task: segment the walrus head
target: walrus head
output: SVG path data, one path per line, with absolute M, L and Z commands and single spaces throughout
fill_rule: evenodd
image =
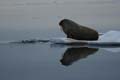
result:
M 72 23 L 71 20 L 66 19 L 62 19 L 64 20 L 61 20 L 59 24 L 62 28 L 65 33 L 67 33 L 67 31 L 69 31 L 71 26 L 72 26 L 73 21 Z M 72 28 L 71 27 L 71 29 L 72 29 Z
M 76 23 L 71 20 L 67 19 L 62 19 L 64 20 L 61 20 L 59 24 L 64 32 L 67 36 L 69 38 L 71 38 L 79 40 L 97 40 L 99 36 L 97 31 L 87 27 L 80 25 Z

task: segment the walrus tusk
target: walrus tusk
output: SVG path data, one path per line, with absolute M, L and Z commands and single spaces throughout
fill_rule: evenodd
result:
M 71 20 L 67 19 L 64 19 L 60 21 L 59 24 L 62 28 L 64 33 L 67 35 L 67 38 L 70 38 L 78 40 L 98 40 L 99 36 L 98 32 L 96 30 L 89 28 L 85 26 L 80 25 L 76 23 Z

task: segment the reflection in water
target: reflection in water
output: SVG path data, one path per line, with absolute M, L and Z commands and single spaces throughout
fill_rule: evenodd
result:
M 63 64 L 62 65 L 68 66 L 72 64 L 72 63 L 81 59 L 83 59 L 87 57 L 87 56 L 92 54 L 98 51 L 98 49 L 96 48 L 92 48 L 82 47 L 80 48 L 68 48 L 65 52 L 61 60 L 59 61 Z

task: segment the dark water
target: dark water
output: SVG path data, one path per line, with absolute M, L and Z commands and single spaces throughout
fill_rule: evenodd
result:
M 115 48 L 88 48 L 84 47 L 78 48 L 64 46 L 60 46 L 50 45 L 50 43 L 39 43 L 35 44 L 12 44 L 0 45 L 0 80 L 74 80 L 97 80 L 119 80 L 120 78 L 120 54 L 119 49 Z M 61 19 L 66 18 L 71 19 L 83 25 L 90 26 L 90 27 L 95 29 L 100 32 L 106 32 L 110 30 L 120 30 L 120 26 L 119 28 L 120 22 L 120 12 L 119 7 L 120 9 L 120 4 L 119 0 L 97 0 L 99 1 L 91 0 L 86 0 L 82 1 L 76 0 L 74 1 L 70 0 L 60 0 L 62 1 L 54 0 L 32 0 L 28 1 L 20 0 L 16 1 L 12 0 L 1 0 L 0 3 L 0 41 L 9 41 L 14 40 L 31 39 L 38 38 L 43 39 L 47 39 L 55 37 L 64 37 L 66 36 L 62 33 L 58 24 Z

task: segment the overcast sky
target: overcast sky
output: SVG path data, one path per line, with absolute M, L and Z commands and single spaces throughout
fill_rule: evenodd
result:
M 58 25 L 54 23 L 58 23 L 59 20 L 63 18 L 67 18 L 75 20 L 81 23 L 81 24 L 90 25 L 94 24 L 95 25 L 119 25 L 120 17 L 120 0 L 0 0 L 0 28 L 16 28 L 18 29 L 22 27 L 27 28 L 34 28 L 38 26 L 56 26 Z

